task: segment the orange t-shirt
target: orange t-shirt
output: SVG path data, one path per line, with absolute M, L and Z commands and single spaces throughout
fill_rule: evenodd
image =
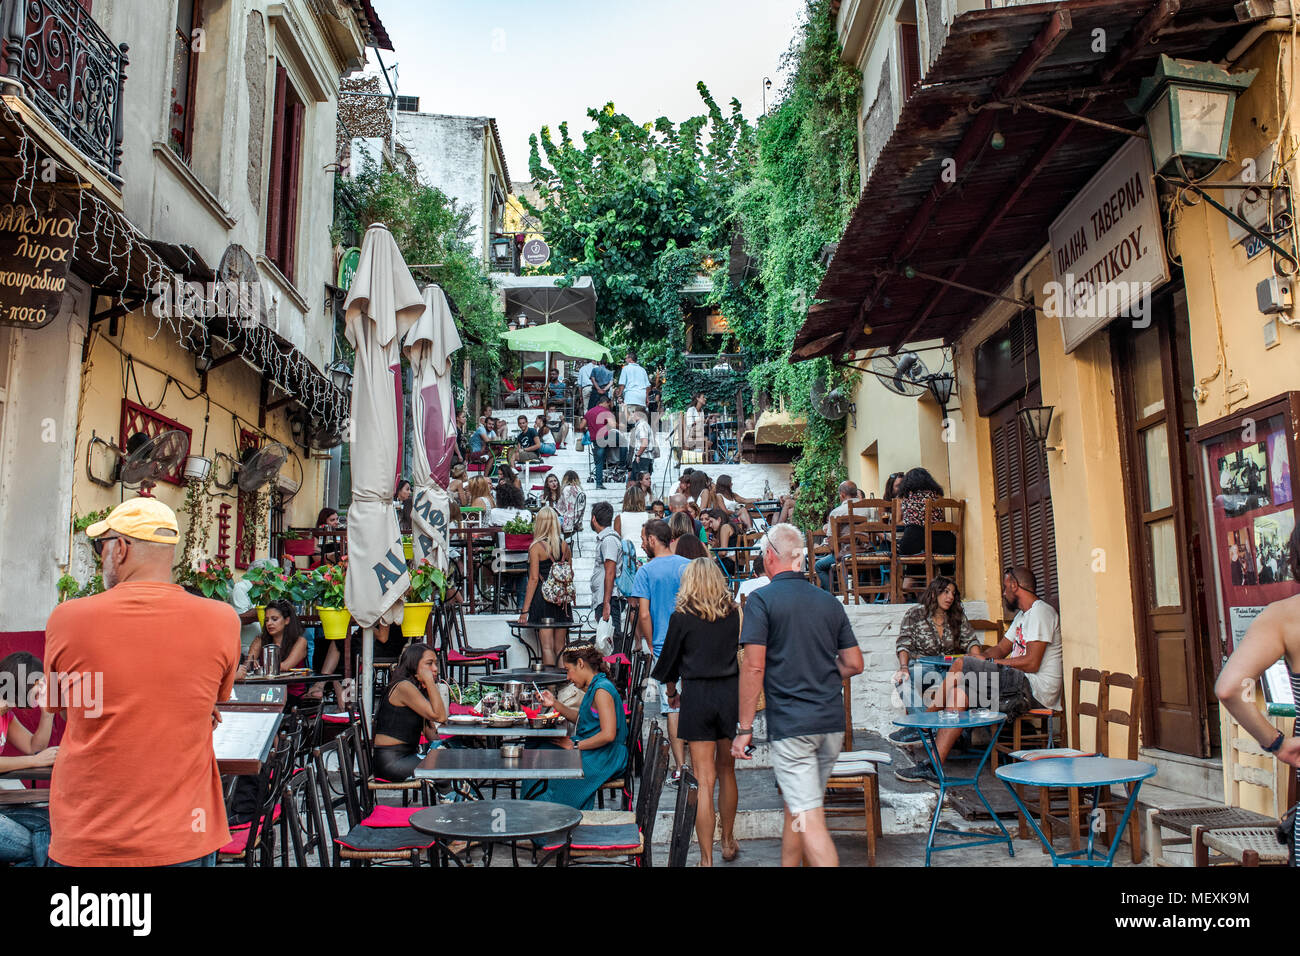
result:
M 211 715 L 217 703 L 230 697 L 240 653 L 240 622 L 231 605 L 191 595 L 175 584 L 159 582 L 123 582 L 106 592 L 66 602 L 55 608 L 46 624 L 46 668 L 52 695 L 57 675 L 82 674 L 79 691 L 75 685 L 58 702 L 67 712 L 67 726 L 53 770 L 50 797 L 51 859 L 69 866 L 141 866 L 178 864 L 207 855 L 230 841 L 218 767 L 213 748 Z

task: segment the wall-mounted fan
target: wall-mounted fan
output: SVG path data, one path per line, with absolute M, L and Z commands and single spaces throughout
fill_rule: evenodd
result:
M 825 376 L 819 376 L 813 383 L 810 397 L 813 410 L 820 416 L 831 421 L 839 420 L 854 412 L 854 424 L 856 428 L 856 406 L 849 398 L 841 385 L 829 390 Z
M 90 481 L 109 488 L 119 482 L 129 488 L 138 490 L 141 496 L 152 496 L 152 489 L 159 479 L 174 472 L 184 460 L 189 450 L 189 438 L 184 431 L 171 429 L 151 438 L 143 432 L 135 432 L 128 438 L 124 450 L 112 442 L 93 435 L 87 449 L 86 471 Z M 103 478 L 95 475 L 91 467 L 92 452 L 96 446 L 102 446 L 114 459 L 111 478 Z
M 927 381 L 930 371 L 917 353 L 912 351 L 904 351 L 893 355 L 881 355 L 872 359 L 871 371 L 884 386 L 897 394 L 907 396 L 919 396 L 927 391 Z
M 273 442 L 258 449 L 245 452 L 244 460 L 239 469 L 237 483 L 241 492 L 257 492 L 275 480 L 290 454 L 289 449 L 281 443 Z

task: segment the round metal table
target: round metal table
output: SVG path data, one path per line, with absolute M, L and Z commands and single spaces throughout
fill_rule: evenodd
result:
M 1006 715 L 1002 712 L 970 710 L 958 712 L 923 712 L 897 717 L 893 721 L 897 726 L 915 728 L 919 733 L 939 782 L 939 794 L 926 845 L 926 867 L 930 865 L 930 853 L 993 843 L 1006 843 L 1010 857 L 1014 855 L 1014 846 L 1010 835 L 980 789 L 979 776 L 990 755 Z M 970 840 L 969 832 L 938 826 L 947 792 L 957 786 L 971 787 L 982 802 L 1002 835 Z M 938 758 L 936 739 L 937 733 L 942 730 L 977 728 L 991 727 L 989 739 L 971 775 L 967 777 L 957 777 L 948 772 Z M 936 833 L 967 838 L 959 842 L 935 843 Z
M 565 805 L 542 801 L 516 800 L 486 800 L 446 804 L 420 810 L 411 816 L 410 825 L 416 830 L 433 836 L 443 852 L 459 865 L 466 865 L 449 847 L 450 841 L 463 840 L 470 844 L 479 843 L 487 847 L 496 843 L 510 844 L 517 865 L 516 845 L 522 841 L 563 840 L 564 849 L 556 855 L 556 866 L 567 865 L 569 836 L 582 820 L 581 811 Z
M 1090 757 L 1046 757 L 1035 760 L 1027 760 L 998 767 L 995 772 L 1010 792 L 1017 805 L 1031 825 L 1051 856 L 1054 865 L 1111 866 L 1120 841 L 1136 803 L 1142 782 L 1156 774 L 1158 768 L 1147 762 L 1094 756 Z M 1058 854 L 1015 791 L 1017 785 L 1023 786 L 1092 789 L 1092 809 L 1089 820 L 1096 820 L 1097 807 L 1103 791 L 1117 784 L 1129 785 L 1128 800 L 1122 817 L 1110 842 L 1109 852 L 1103 856 L 1094 852 L 1095 825 L 1089 825 L 1087 848 Z

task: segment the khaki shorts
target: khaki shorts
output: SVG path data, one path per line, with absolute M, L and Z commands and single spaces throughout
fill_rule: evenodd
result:
M 824 795 L 833 767 L 843 745 L 843 732 L 805 735 L 771 741 L 773 768 L 787 811 L 793 815 L 822 807 Z

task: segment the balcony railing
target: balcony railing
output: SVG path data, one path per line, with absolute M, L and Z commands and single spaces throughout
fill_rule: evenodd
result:
M 123 122 L 123 90 L 128 48 L 126 44 L 115 45 L 92 17 L 76 0 L 0 0 L 0 27 L 3 31 L 3 75 L 21 84 L 26 94 L 48 119 L 89 161 L 117 180 L 120 163 Z

